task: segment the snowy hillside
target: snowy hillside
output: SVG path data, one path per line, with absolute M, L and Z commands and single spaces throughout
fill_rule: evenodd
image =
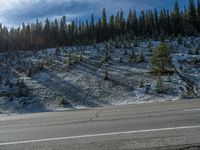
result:
M 177 40 L 167 40 L 166 42 L 173 52 L 172 55 L 172 62 L 175 69 L 174 73 L 161 76 L 162 83 L 165 90 L 161 93 L 156 91 L 156 87 L 158 76 L 150 73 L 150 67 L 149 62 L 154 50 L 158 45 L 160 41 L 154 41 L 150 40 L 146 41 L 122 42 L 111 42 L 98 44 L 90 46 L 72 47 L 57 48 L 38 51 L 33 51 L 10 53 L 0 53 L 0 113 L 24 113 L 31 112 L 54 111 L 69 109 L 79 109 L 91 107 L 96 107 L 114 105 L 145 103 L 157 101 L 168 101 L 186 98 L 198 98 L 200 95 L 200 43 L 200 38 L 184 38 L 182 44 L 178 44 Z M 192 90 L 192 92 L 187 92 Z

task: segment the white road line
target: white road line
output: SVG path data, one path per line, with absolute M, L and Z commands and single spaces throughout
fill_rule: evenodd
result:
M 30 126 L 30 124 L 17 124 L 15 125 L 10 125 L 0 126 L 0 128 L 4 128 L 15 127 L 28 126 Z
M 193 111 L 200 111 L 200 107 L 199 109 L 186 109 L 183 111 L 190 111 L 188 112 Z
M 153 132 L 164 131 L 176 130 L 191 129 L 200 128 L 200 125 L 196 126 L 191 126 L 175 127 L 167 128 L 153 129 L 141 130 L 133 131 L 117 132 L 108 133 L 96 134 L 86 135 L 74 136 L 66 137 L 50 138 L 44 139 L 32 140 L 18 141 L 14 142 L 0 143 L 0 146 L 6 146 L 10 145 L 25 144 L 31 143 L 44 142 L 52 141 L 65 140 L 75 139 L 86 138 L 97 137 L 106 136 L 121 135 L 126 134 L 143 133 Z

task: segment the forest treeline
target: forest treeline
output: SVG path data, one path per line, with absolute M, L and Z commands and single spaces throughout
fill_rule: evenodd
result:
M 90 20 L 82 21 L 75 20 L 68 23 L 65 15 L 60 19 L 55 19 L 54 21 L 50 21 L 48 17 L 44 23 L 38 21 L 37 19 L 35 23 L 27 24 L 23 23 L 19 28 L 13 28 L 9 29 L 5 26 L 0 25 L 0 50 L 3 51 L 30 50 L 36 50 L 45 48 L 65 46 L 74 45 L 82 45 L 93 44 L 93 43 L 106 41 L 111 39 L 114 40 L 134 40 L 140 38 L 150 38 L 157 39 L 162 36 L 163 37 L 177 37 L 178 35 L 187 36 L 198 36 L 200 32 L 200 0 L 198 0 L 196 5 L 194 0 L 189 0 L 189 5 L 184 7 L 183 9 L 180 9 L 177 1 L 175 2 L 173 10 L 169 11 L 168 9 L 164 8 L 160 10 L 154 10 L 142 11 L 138 13 L 134 10 L 130 10 L 129 14 L 126 18 L 122 10 L 118 12 L 114 15 L 108 17 L 104 8 L 101 16 L 96 21 L 92 13 Z

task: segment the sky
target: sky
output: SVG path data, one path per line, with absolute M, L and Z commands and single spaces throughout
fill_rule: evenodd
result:
M 38 20 L 43 21 L 48 17 L 51 21 L 56 18 L 60 18 L 61 16 L 66 15 L 67 19 L 69 22 L 74 19 L 78 19 L 82 20 L 89 19 L 92 12 L 97 19 L 101 14 L 102 10 L 105 6 L 108 16 L 122 9 L 126 15 L 130 9 L 134 9 L 137 11 L 146 10 L 165 7 L 171 10 L 173 7 L 175 0 L 0 0 L 0 23 L 1 23 L 9 27 L 21 25 L 22 22 L 28 23 L 35 22 L 36 19 L 40 19 Z M 184 5 L 188 6 L 188 0 L 178 0 L 180 6 L 182 9 Z

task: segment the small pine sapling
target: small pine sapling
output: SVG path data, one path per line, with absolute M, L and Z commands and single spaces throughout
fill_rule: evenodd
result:
M 127 49 L 124 49 L 124 55 L 128 55 Z
M 70 51 L 68 58 L 68 65 L 71 65 L 72 63 L 72 55 Z
M 111 59 L 109 50 L 108 47 L 105 51 L 105 56 L 104 60 L 105 62 L 109 62 L 110 58 Z
M 172 81 L 171 76 L 172 75 L 168 74 L 167 81 L 170 82 Z
M 0 75 L 0 84 L 2 84 L 3 77 Z
M 196 48 L 195 51 L 195 55 L 199 55 L 200 53 L 198 48 Z
M 189 55 L 193 55 L 193 50 L 191 49 L 189 49 L 188 53 Z
M 108 73 L 108 71 L 105 71 L 104 80 L 109 80 Z
M 84 61 L 83 60 L 83 54 L 81 52 L 80 57 L 80 62 Z
M 7 86 L 11 83 L 10 82 L 9 78 L 7 78 L 4 85 Z
M 181 35 L 180 34 L 177 38 L 177 41 L 178 45 L 182 45 L 183 44 L 183 40 Z
M 142 78 L 139 83 L 139 88 L 143 88 L 144 86 L 144 80 Z
M 27 76 L 30 77 L 32 76 L 33 72 L 32 73 L 32 68 L 30 66 L 27 71 Z
M 119 63 L 123 63 L 123 58 L 121 56 L 119 59 Z

